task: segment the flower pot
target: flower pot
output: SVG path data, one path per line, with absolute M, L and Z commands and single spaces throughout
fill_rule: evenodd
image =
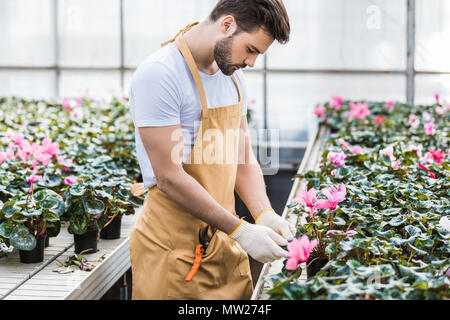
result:
M 49 245 L 49 238 L 51 238 L 47 236 L 46 238 L 45 236 L 45 243 L 44 247 L 47 248 Z
M 328 258 L 324 257 L 319 257 L 321 258 L 312 258 L 308 259 L 307 264 L 307 278 L 313 277 L 316 273 L 320 271 L 322 267 L 324 267 L 328 262 L 329 261 Z
M 44 254 L 45 240 L 48 237 L 45 235 L 41 236 L 36 238 L 36 247 L 32 250 L 27 251 L 25 250 L 19 250 L 20 260 L 21 263 L 37 263 L 42 262 L 44 258 Z
M 97 250 L 97 238 L 98 232 L 95 228 L 94 230 L 89 230 L 85 233 L 81 235 L 78 235 L 74 234 L 75 252 L 77 254 L 85 250 L 90 249 L 92 250 L 90 250 L 85 252 L 84 254 L 88 254 L 95 253 Z
M 121 230 L 121 225 L 122 215 L 119 215 L 114 218 L 109 224 L 100 231 L 100 238 L 103 239 L 118 239 L 120 238 Z

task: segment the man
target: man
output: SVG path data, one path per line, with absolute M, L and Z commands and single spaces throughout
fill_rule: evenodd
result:
M 242 69 L 248 66 L 253 67 L 258 56 L 266 52 L 275 39 L 281 43 L 288 42 L 290 29 L 288 16 L 281 0 L 220 0 L 205 21 L 189 25 L 139 66 L 133 76 L 130 92 L 130 106 L 136 130 L 136 147 L 144 183 L 133 185 L 132 192 L 136 195 L 148 192 L 136 224 L 130 236 L 130 252 L 133 280 L 132 299 L 250 299 L 253 290 L 247 254 L 264 263 L 285 257 L 289 254 L 283 248 L 294 236 L 294 227 L 274 212 L 268 199 L 261 169 L 256 160 L 249 141 L 246 114 L 246 89 Z M 234 207 L 234 189 L 238 193 L 255 219 L 255 225 L 237 217 Z M 238 139 L 230 138 L 229 132 L 237 132 Z

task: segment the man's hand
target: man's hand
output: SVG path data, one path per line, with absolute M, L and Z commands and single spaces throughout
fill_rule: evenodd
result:
M 263 263 L 271 262 L 289 256 L 288 252 L 279 246 L 286 246 L 288 241 L 269 228 L 249 223 L 243 220 L 242 219 L 240 224 L 237 228 L 229 237 L 236 241 L 241 245 L 242 249 L 248 253 L 251 257 L 260 262 Z
M 268 227 L 284 237 L 288 241 L 292 241 L 294 237 L 296 232 L 296 228 L 286 220 L 282 218 L 272 209 L 262 213 L 255 221 L 256 224 Z

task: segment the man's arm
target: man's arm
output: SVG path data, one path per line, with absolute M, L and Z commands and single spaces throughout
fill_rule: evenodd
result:
M 235 189 L 239 196 L 246 205 L 254 219 L 256 220 L 259 214 L 266 210 L 270 209 L 271 205 L 266 192 L 266 187 L 261 168 L 254 155 L 248 131 L 248 124 L 246 116 L 242 116 L 239 140 L 239 161 L 236 180 Z
M 287 222 L 287 220 L 281 218 L 272 208 L 266 192 L 266 188 L 261 168 L 255 157 L 251 147 L 250 136 L 248 133 L 248 125 L 246 116 L 242 116 L 239 140 L 239 162 L 236 180 L 235 189 L 240 197 L 246 205 L 254 219 L 256 224 L 268 227 L 280 234 L 287 240 L 291 241 L 295 235 L 296 231 L 295 227 Z
M 224 208 L 191 176 L 185 172 L 182 166 L 182 153 L 177 153 L 176 150 L 182 150 L 183 143 L 180 125 L 175 126 L 155 127 L 140 127 L 139 131 L 143 144 L 145 147 L 153 168 L 157 182 L 157 187 L 179 205 L 194 216 L 204 221 L 210 225 L 218 228 L 228 234 L 232 233 L 236 229 L 240 222 L 240 220 Z M 181 137 L 178 141 L 171 137 Z

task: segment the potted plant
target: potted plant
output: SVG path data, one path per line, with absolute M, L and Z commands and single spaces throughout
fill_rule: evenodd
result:
M 299 194 L 292 200 L 293 204 L 289 207 L 294 207 L 298 204 L 303 204 L 309 208 L 309 216 L 306 218 L 307 222 L 301 228 L 304 232 L 317 240 L 317 244 L 311 253 L 307 262 L 307 273 L 308 277 L 312 277 L 331 260 L 331 256 L 335 248 L 338 241 L 346 237 L 352 237 L 356 232 L 353 230 L 339 230 L 345 225 L 345 221 L 341 218 L 336 216 L 338 204 L 345 200 L 346 192 L 346 188 L 343 183 L 338 187 L 333 186 L 322 189 L 319 194 L 314 188 L 300 190 Z
M 120 238 L 121 234 L 121 223 L 123 215 L 130 215 L 135 213 L 134 206 L 139 205 L 140 201 L 140 198 L 134 197 L 129 190 L 129 184 L 125 184 L 114 188 L 117 190 L 114 194 L 114 196 L 110 194 L 104 194 L 104 196 L 109 196 L 108 201 L 107 209 L 104 215 L 101 217 L 99 222 L 102 227 L 100 234 L 100 239 L 116 239 Z
M 51 189 L 42 189 L 34 193 L 31 187 L 31 194 L 14 196 L 2 206 L 0 213 L 1 214 L 0 235 L 4 240 L 6 245 L 19 249 L 20 255 L 20 261 L 23 263 L 35 263 L 43 261 L 45 240 L 48 234 L 55 236 L 59 233 L 60 225 L 59 218 L 64 210 L 64 204 L 61 197 Z
M 90 186 L 73 186 L 65 195 L 66 197 L 65 202 L 68 208 L 69 222 L 68 232 L 74 235 L 75 254 L 84 251 L 88 254 L 93 253 L 97 251 L 97 242 L 98 232 L 102 229 L 98 222 L 104 212 L 106 207 L 104 203 L 93 195 L 89 187 Z

